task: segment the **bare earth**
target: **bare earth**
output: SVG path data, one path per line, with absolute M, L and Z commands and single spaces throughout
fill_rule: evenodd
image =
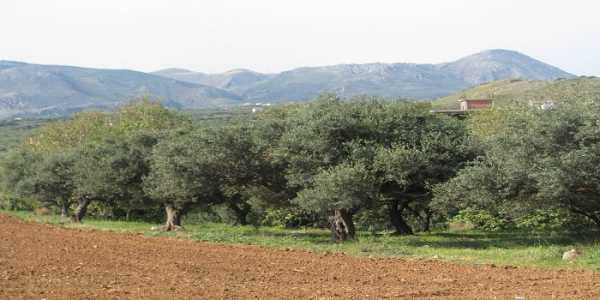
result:
M 0 214 L 0 299 L 7 299 L 183 299 L 305 299 L 382 299 L 447 298 L 462 299 L 600 299 L 600 274 L 588 271 L 540 270 L 528 268 L 459 265 L 435 260 L 419 260 L 357 257 L 317 254 L 301 251 L 287 251 L 248 246 L 224 245 L 166 238 L 149 238 L 132 234 L 122 234 L 92 230 L 75 230 L 25 222 Z

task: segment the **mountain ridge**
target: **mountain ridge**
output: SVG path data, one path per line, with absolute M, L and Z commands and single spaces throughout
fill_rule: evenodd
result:
M 152 73 L 179 80 L 215 86 L 237 94 L 248 100 L 277 101 L 286 100 L 295 101 L 312 98 L 324 90 L 339 93 L 343 98 L 362 94 L 419 99 L 435 99 L 475 85 L 497 80 L 510 79 L 550 80 L 575 77 L 574 75 L 514 50 L 498 49 L 490 49 L 461 58 L 455 61 L 435 64 L 393 63 L 338 64 L 334 65 L 296 68 L 272 74 L 266 74 L 244 69 L 229 76 L 230 72 L 211 74 L 186 70 L 182 73 L 174 74 L 161 70 Z M 237 84 L 235 79 L 244 76 L 243 84 Z M 208 78 L 220 78 L 217 84 Z M 221 82 L 230 82 L 226 86 Z
M 69 66 L 32 64 L 14 61 L 0 60 L 0 118 L 23 115 L 61 116 L 72 112 L 89 109 L 111 109 L 138 96 L 149 95 L 159 98 L 168 106 L 183 109 L 236 105 L 246 102 L 274 102 L 303 101 L 312 99 L 322 92 L 333 92 L 344 98 L 360 95 L 370 95 L 391 98 L 419 99 L 424 100 L 440 98 L 488 81 L 509 79 L 550 80 L 575 77 L 574 75 L 518 52 L 510 50 L 492 49 L 467 56 L 452 62 L 436 64 L 392 63 L 346 64 L 310 67 L 301 67 L 277 73 L 261 73 L 246 69 L 233 69 L 223 73 L 212 74 L 192 71 L 180 68 L 171 68 L 149 73 L 123 69 L 104 69 Z
M 0 61 L 0 118 L 15 115 L 41 115 L 45 116 L 62 115 L 66 113 L 92 108 L 97 109 L 110 109 L 123 103 L 133 98 L 148 95 L 159 98 L 169 106 L 185 108 L 197 108 L 228 103 L 236 103 L 242 100 L 239 96 L 217 88 L 176 80 L 142 72 L 124 69 L 101 69 L 72 66 L 48 65 L 31 64 L 18 62 Z

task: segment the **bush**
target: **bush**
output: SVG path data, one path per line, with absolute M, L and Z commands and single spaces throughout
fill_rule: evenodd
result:
M 501 216 L 497 216 L 490 213 L 484 210 L 468 208 L 461 211 L 453 217 L 449 223 L 449 228 L 475 229 L 487 231 L 497 231 L 505 229 L 510 227 L 510 222 Z
M 353 217 L 356 229 L 360 231 L 366 231 L 374 233 L 374 232 L 392 228 L 385 210 L 380 208 L 381 209 L 363 209 L 356 213 Z
M 515 220 L 515 225 L 517 228 L 529 230 L 539 230 L 543 231 L 548 230 L 553 230 L 588 227 L 592 224 L 579 216 L 575 216 L 563 210 L 557 209 L 548 209 L 544 210 L 540 209 L 534 211 Z
M 9 210 L 19 210 L 32 211 L 40 205 L 34 200 L 29 198 L 20 198 L 6 194 L 0 194 L 0 209 Z

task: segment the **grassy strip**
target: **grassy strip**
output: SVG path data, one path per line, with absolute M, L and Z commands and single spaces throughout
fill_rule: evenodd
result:
M 318 252 L 342 252 L 350 255 L 373 256 L 393 256 L 421 258 L 437 258 L 466 264 L 483 264 L 512 265 L 551 268 L 588 269 L 600 271 L 600 234 L 596 232 L 579 233 L 553 232 L 506 232 L 494 233 L 473 231 L 453 232 L 449 231 L 426 233 L 403 237 L 386 234 L 375 235 L 364 232 L 359 233 L 358 241 L 347 242 L 338 244 L 331 242 L 328 230 L 310 228 L 302 229 L 286 229 L 270 227 L 235 226 L 217 223 L 197 224 L 187 224 L 184 232 L 170 233 L 154 232 L 149 229 L 155 224 L 141 222 L 86 219 L 85 224 L 75 224 L 64 222 L 57 216 L 38 216 L 30 212 L 17 211 L 0 211 L 2 213 L 15 216 L 27 221 L 52 224 L 70 228 L 86 228 L 125 232 L 141 233 L 147 236 L 171 236 L 211 242 L 256 245 L 269 247 L 302 249 Z M 562 252 L 575 247 L 584 254 L 574 262 L 564 262 L 561 258 Z

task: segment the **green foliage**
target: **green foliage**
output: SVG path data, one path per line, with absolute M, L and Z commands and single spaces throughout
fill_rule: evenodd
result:
M 510 215 L 515 216 L 541 208 L 561 208 L 583 216 L 600 225 L 600 204 L 597 200 L 597 196 L 600 192 L 599 180 L 600 174 L 595 166 L 600 162 L 600 145 L 597 133 L 600 115 L 600 105 L 595 102 L 578 102 L 570 104 L 565 103 L 553 109 L 547 110 L 532 108 L 522 108 L 515 110 L 506 110 L 499 128 L 484 136 L 480 136 L 478 141 L 482 147 L 484 154 L 478 161 L 461 171 L 458 176 L 437 188 L 436 197 L 436 204 L 441 207 L 449 203 L 459 208 L 474 206 L 494 210 L 504 210 Z
M 215 155 L 220 153 L 214 153 L 204 147 L 210 140 L 206 133 L 202 131 L 197 131 L 192 134 L 184 135 L 174 135 L 160 142 L 153 151 L 151 159 L 151 171 L 144 181 L 144 191 L 152 198 L 163 203 L 170 203 L 182 209 L 192 203 L 197 203 L 202 200 L 207 201 L 214 192 L 213 182 L 219 178 L 212 175 L 218 171 L 212 163 Z
M 38 163 L 34 167 L 33 176 L 27 178 L 23 178 L 20 183 L 25 188 L 21 188 L 21 193 L 35 197 L 47 206 L 63 207 L 68 208 L 75 191 L 75 164 L 77 159 L 73 153 L 66 152 L 62 153 L 50 154 L 46 156 Z
M 516 228 L 528 230 L 534 230 L 545 231 L 565 229 L 571 227 L 584 225 L 579 219 L 559 209 L 545 209 L 547 210 L 537 209 L 515 220 L 515 224 Z
M 28 197 L 41 201 L 44 205 L 62 207 L 64 211 L 68 210 L 70 203 L 82 197 L 103 202 L 106 207 L 101 207 L 96 211 L 108 210 L 112 213 L 122 211 L 128 216 L 132 210 L 142 210 L 150 205 L 150 198 L 143 193 L 142 180 L 149 171 L 149 156 L 154 145 L 167 131 L 189 127 L 190 122 L 175 113 L 168 111 L 157 103 L 145 98 L 128 105 L 113 113 L 86 112 L 75 115 L 72 119 L 50 122 L 36 130 L 25 140 L 2 160 L 2 189 L 9 199 L 16 197 Z
M 126 210 L 133 208 L 141 209 L 149 204 L 149 200 L 142 191 L 142 180 L 149 172 L 149 162 L 146 156 L 156 142 L 156 137 L 145 135 L 139 135 L 133 137 L 116 141 L 108 140 L 102 143 L 83 147 L 78 154 L 78 158 L 75 164 L 75 192 L 78 197 L 82 197 L 119 206 Z
M 428 215 L 427 202 L 430 197 L 430 187 L 451 177 L 465 162 L 474 156 L 467 139 L 467 133 L 464 124 L 457 120 L 430 114 L 426 104 L 403 102 L 388 102 L 375 98 L 359 98 L 345 103 L 333 95 L 324 94 L 313 103 L 295 108 L 288 118 L 288 129 L 281 137 L 279 146 L 274 153 L 276 160 L 286 165 L 286 177 L 291 188 L 297 191 L 296 203 L 306 210 L 324 213 L 337 208 L 350 209 L 350 213 L 364 207 L 386 205 L 402 214 L 406 208 L 421 216 Z
M 487 211 L 469 208 L 462 210 L 451 219 L 450 223 L 461 223 L 465 224 L 472 225 L 472 228 L 487 231 L 499 231 L 505 229 L 509 226 L 509 222 L 500 216 L 496 216 Z
M 375 194 L 373 179 L 366 167 L 361 164 L 340 164 L 328 170 L 326 170 L 316 175 L 313 180 L 313 184 L 299 193 L 295 202 L 299 206 L 310 211 L 321 212 L 329 212 L 335 209 L 344 209 L 353 210 L 361 207 L 368 206 L 370 202 L 374 200 Z

